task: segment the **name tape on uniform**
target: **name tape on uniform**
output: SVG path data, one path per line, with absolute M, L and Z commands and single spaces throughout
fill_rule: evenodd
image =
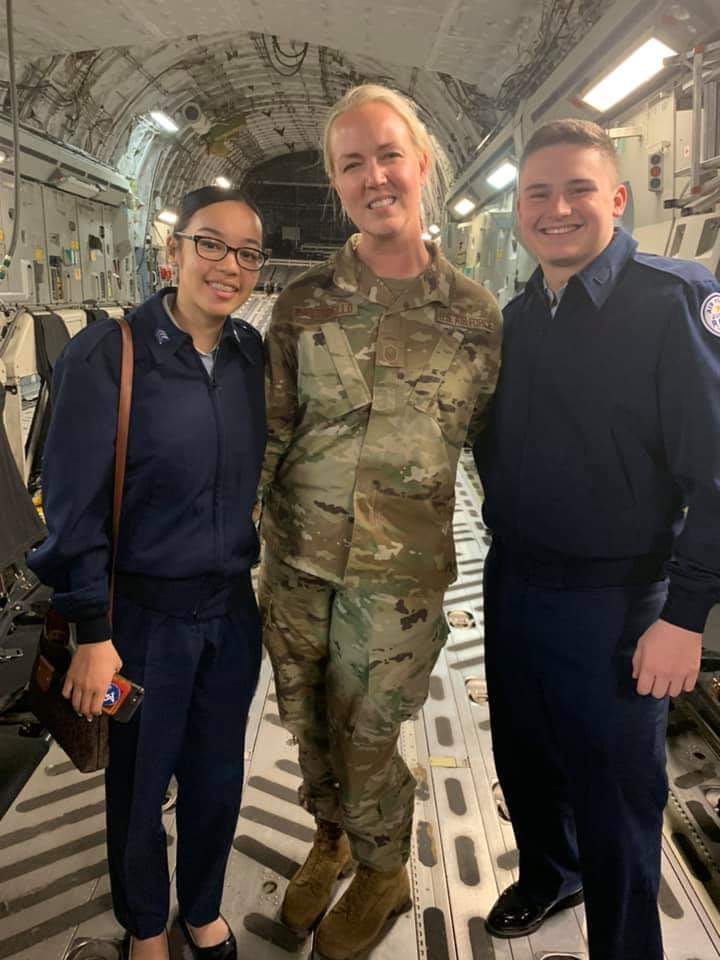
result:
M 355 312 L 355 308 L 353 304 L 348 302 L 338 302 L 311 307 L 299 306 L 295 306 L 292 311 L 294 319 L 302 319 L 316 321 L 327 321 L 337 317 L 350 315 Z
M 701 315 L 702 323 L 709 332 L 714 335 L 720 337 L 720 292 L 714 292 L 707 297 L 703 302 L 701 308 Z
M 442 324 L 455 327 L 460 327 L 476 329 L 480 329 L 489 332 L 494 332 L 494 325 L 493 321 L 490 317 L 480 316 L 470 316 L 460 313 L 448 311 L 439 311 L 437 317 L 437 321 Z

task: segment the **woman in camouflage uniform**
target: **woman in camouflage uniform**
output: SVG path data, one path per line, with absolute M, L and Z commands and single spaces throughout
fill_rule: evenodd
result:
M 360 866 L 348 891 L 318 927 L 317 950 L 329 960 L 350 960 L 379 940 L 390 917 L 412 905 L 405 863 L 409 856 L 415 781 L 396 749 L 400 727 L 426 700 L 430 673 L 446 639 L 442 594 L 456 576 L 452 529 L 456 467 L 463 442 L 477 435 L 498 374 L 501 314 L 491 295 L 452 267 L 434 244 L 422 240 L 421 194 L 432 196 L 437 181 L 434 147 L 410 100 L 381 86 L 365 85 L 348 92 L 332 110 L 326 126 L 324 146 L 326 170 L 345 211 L 359 230 L 338 254 L 291 283 L 278 299 L 266 341 L 269 438 L 262 484 L 265 553 L 261 581 L 264 639 L 273 663 L 281 719 L 298 740 L 304 805 L 317 817 L 317 833 L 311 854 L 288 886 L 281 919 L 298 933 L 310 929 L 327 909 L 335 881 L 357 860 Z

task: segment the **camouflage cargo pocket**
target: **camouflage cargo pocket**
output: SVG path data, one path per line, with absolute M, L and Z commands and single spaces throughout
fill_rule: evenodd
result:
M 420 639 L 416 637 L 405 639 L 398 633 L 395 643 L 389 642 L 382 651 L 374 649 L 369 651 L 368 692 L 354 720 L 353 738 L 354 742 L 392 736 L 401 723 L 414 717 L 427 699 L 431 673 L 446 641 L 449 632 L 444 617 L 441 612 L 429 628 L 425 637 Z
M 321 330 L 316 332 L 302 332 L 298 342 L 298 400 L 300 405 L 305 405 L 307 410 L 305 420 L 331 420 L 343 417 L 351 411 L 370 405 L 371 399 L 367 385 L 355 362 L 343 333 L 339 343 L 333 343 L 334 353 L 330 350 L 325 333 Z M 336 336 L 335 324 L 327 324 L 329 335 Z
M 405 721 L 413 718 L 423 706 L 428 696 L 429 690 L 430 676 L 446 642 L 449 632 L 445 618 L 441 614 L 436 623 L 436 630 L 431 643 L 423 651 L 423 656 L 419 660 L 412 684 L 406 689 L 402 689 L 403 697 L 401 709 L 401 720 Z

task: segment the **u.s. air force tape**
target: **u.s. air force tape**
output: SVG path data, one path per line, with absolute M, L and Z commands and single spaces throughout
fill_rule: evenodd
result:
M 714 292 L 707 297 L 703 302 L 700 310 L 702 322 L 706 329 L 713 335 L 720 337 L 720 292 Z

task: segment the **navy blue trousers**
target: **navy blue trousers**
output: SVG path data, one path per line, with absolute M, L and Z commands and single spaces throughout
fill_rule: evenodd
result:
M 560 898 L 584 887 L 591 960 L 663 960 L 657 900 L 660 876 L 662 814 L 667 796 L 665 745 L 668 702 L 636 694 L 631 662 L 639 637 L 657 618 L 664 603 L 667 584 L 576 589 L 553 588 L 534 584 L 504 552 L 492 547 L 485 566 L 485 631 L 486 665 L 495 764 L 512 821 L 519 852 L 519 883 L 526 893 L 545 898 Z
M 169 883 L 166 841 L 160 808 L 171 776 L 177 776 L 177 891 L 181 915 L 196 927 L 213 921 L 219 913 L 226 866 L 237 821 L 243 781 L 246 719 L 258 676 L 261 652 L 259 616 L 248 578 L 244 599 L 229 612 L 208 609 L 198 615 L 173 616 L 146 608 L 120 595 L 114 605 L 114 642 L 124 663 L 121 674 L 145 687 L 143 704 L 128 725 L 111 721 L 110 762 L 106 776 L 108 858 L 114 911 L 120 923 L 133 935 L 144 940 L 165 930 L 169 908 Z

